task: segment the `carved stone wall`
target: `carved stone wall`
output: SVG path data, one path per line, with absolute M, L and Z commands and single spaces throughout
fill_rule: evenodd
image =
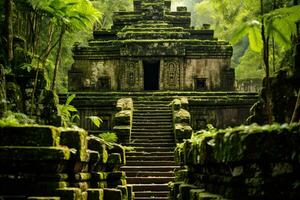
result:
M 122 84 L 121 85 L 121 90 L 124 91 L 139 91 L 143 90 L 143 74 L 142 61 L 137 59 L 122 59 L 121 62 L 121 66 L 120 79 Z
M 177 58 L 163 58 L 161 64 L 161 80 L 160 85 L 162 90 L 180 90 L 182 84 L 181 84 L 183 77 L 183 62 L 181 59 Z
M 119 86 L 119 69 L 118 71 L 119 63 L 119 59 L 106 59 L 104 60 L 76 60 L 69 72 L 69 83 L 68 87 L 70 92 L 79 91 L 101 91 L 118 90 Z

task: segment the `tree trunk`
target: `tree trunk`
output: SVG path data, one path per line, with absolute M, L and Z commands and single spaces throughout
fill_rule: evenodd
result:
M 300 90 L 299 88 L 297 99 L 294 110 L 291 120 L 290 124 L 291 123 L 296 122 L 299 122 L 300 118 Z
M 5 20 L 4 25 L 5 23 L 4 30 L 4 37 L 6 41 L 5 49 L 7 54 L 8 61 L 9 65 L 13 59 L 13 0 L 5 0 L 4 4 L 5 8 Z
M 2 118 L 7 109 L 6 104 L 6 85 L 5 76 L 4 67 L 0 62 L 0 118 Z
M 62 26 L 61 31 L 59 37 L 59 46 L 58 46 L 56 58 L 54 71 L 52 84 L 51 86 L 51 90 L 53 91 L 55 90 L 57 75 L 58 68 L 60 63 L 61 57 L 62 46 L 64 33 L 65 33 L 65 28 L 63 27 Z
M 270 83 L 270 74 L 269 55 L 269 37 L 266 37 L 265 32 L 264 18 L 262 17 L 261 23 L 262 23 L 261 29 L 261 33 L 263 42 L 263 60 L 264 62 L 266 75 L 265 80 L 266 96 L 266 100 L 265 105 L 268 118 L 268 123 L 272 123 L 273 121 L 272 102 L 271 96 L 272 98 Z M 261 16 L 265 15 L 264 14 L 264 9 L 263 0 L 260 0 L 261 6 Z

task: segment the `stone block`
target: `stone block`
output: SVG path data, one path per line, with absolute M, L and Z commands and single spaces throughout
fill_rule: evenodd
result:
M 88 136 L 88 147 L 90 150 L 97 151 L 99 154 L 100 155 L 99 164 L 103 164 L 107 162 L 108 156 L 108 154 L 105 142 L 103 139 L 94 136 L 90 136 L 89 138 Z
M 179 186 L 179 190 L 181 195 L 181 199 L 184 200 L 189 200 L 190 198 L 190 190 L 192 189 L 196 189 L 196 186 L 187 184 L 182 184 Z
M 104 191 L 104 200 L 122 200 L 122 195 L 121 191 L 117 189 L 113 189 L 105 188 Z
M 87 190 L 88 196 L 88 200 L 103 200 L 104 196 L 104 192 L 103 189 L 89 189 Z
M 82 200 L 82 193 L 80 189 L 78 188 L 63 188 L 65 189 L 60 189 L 56 190 L 56 195 L 58 195 L 61 199 L 62 200 Z
M 226 200 L 223 197 L 218 195 L 209 193 L 207 192 L 203 189 L 191 189 L 190 192 L 190 199 L 193 200 Z
M 113 153 L 117 153 L 121 155 L 121 163 L 122 165 L 126 165 L 126 159 L 125 150 L 123 146 L 118 144 L 112 144 L 112 149 L 111 147 L 108 151 L 109 154 Z
M 78 181 L 76 182 L 89 181 L 92 177 L 93 176 L 89 173 L 76 173 L 78 174 L 74 174 L 74 177 L 70 180 Z
M 128 200 L 128 193 L 127 186 L 126 186 L 121 185 L 117 186 L 117 190 L 118 189 L 121 191 L 122 195 L 122 200 Z
M 174 114 L 174 123 L 181 123 L 190 124 L 190 120 L 191 118 L 190 114 L 187 110 L 183 109 L 178 110 L 180 111 L 175 111 Z
M 88 135 L 86 131 L 82 129 L 74 130 L 76 129 L 62 129 L 61 132 L 60 141 L 60 145 L 70 147 L 68 148 L 73 148 L 77 150 L 77 158 L 79 161 L 86 162 L 88 161 L 89 157 L 87 150 L 88 148 L 88 144 L 87 137 Z
M 113 131 L 116 132 L 118 138 L 118 142 L 123 143 L 129 143 L 131 136 L 131 126 L 129 125 L 127 125 L 122 126 L 115 126 L 113 127 Z
M 126 175 L 124 171 L 119 171 L 115 172 L 111 172 L 107 174 L 107 181 L 115 181 L 121 179 L 125 179 L 126 177 Z
M 17 146 L 3 147 L 3 145 L 0 149 L 0 170 L 3 174 L 3 172 L 20 172 L 35 173 L 39 172 L 50 173 L 60 173 L 65 170 L 66 165 L 66 161 L 70 160 L 70 149 L 63 147 L 15 147 Z
M 60 200 L 60 197 L 28 197 L 27 200 Z
M 108 173 L 104 172 L 94 172 L 96 173 L 92 173 L 92 180 L 95 181 L 102 181 L 107 179 Z
M 133 186 L 134 185 L 131 185 L 127 184 L 126 187 L 127 185 L 128 196 L 128 200 L 134 200 Z
M 123 99 L 119 99 L 117 102 L 117 105 L 116 106 L 118 110 L 132 110 L 133 108 L 133 103 L 132 98 L 121 98 Z
M 57 128 L 50 126 L 39 126 L 35 125 L 33 126 L 29 126 L 7 127 L 0 127 L 0 146 L 30 146 L 39 147 L 44 146 L 49 147 L 53 146 L 55 147 L 59 145 L 60 137 L 60 133 Z
M 118 165 L 118 166 L 122 164 L 122 162 L 121 155 L 118 153 L 110 153 L 108 159 L 107 164 L 112 165 Z
M 181 108 L 181 101 L 178 99 L 174 99 L 171 104 L 172 106 L 173 113 L 175 111 L 179 111 Z
M 190 139 L 192 135 L 193 130 L 192 130 L 191 126 L 183 124 L 175 124 L 175 130 L 174 128 L 175 135 L 175 139 L 177 143 L 181 143 L 183 140 L 184 139 Z
M 114 124 L 117 126 L 127 125 L 131 125 L 132 123 L 132 111 L 130 110 L 123 110 L 119 112 L 115 115 L 114 122 Z
M 96 182 L 91 182 L 91 188 L 102 188 L 100 189 L 108 188 L 108 184 L 107 181 L 100 181 Z

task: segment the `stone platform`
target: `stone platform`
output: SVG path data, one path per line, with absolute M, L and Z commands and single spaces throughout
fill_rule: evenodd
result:
M 117 100 L 123 98 L 132 98 L 134 107 L 136 102 L 141 100 L 146 101 L 163 101 L 170 104 L 173 99 L 185 97 L 189 100 L 189 105 L 187 109 L 191 114 L 191 125 L 194 130 L 198 130 L 206 127 L 207 124 L 211 124 L 219 128 L 223 128 L 229 126 L 235 126 L 244 123 L 249 115 L 249 111 L 253 104 L 257 101 L 258 97 L 257 93 L 231 92 L 200 92 L 194 91 L 190 92 L 184 91 L 158 91 L 156 92 L 75 92 L 76 96 L 72 103 L 79 111 L 80 117 L 80 126 L 91 132 L 94 132 L 100 129 L 93 126 L 86 118 L 88 116 L 99 116 L 104 120 L 101 131 L 112 130 L 113 124 L 114 114 L 117 113 L 116 106 Z M 68 94 L 60 94 L 60 104 L 63 104 L 66 100 Z

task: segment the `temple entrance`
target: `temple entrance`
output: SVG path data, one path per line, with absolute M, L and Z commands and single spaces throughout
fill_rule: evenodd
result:
M 145 60 L 143 61 L 144 71 L 144 90 L 159 90 L 159 85 L 160 67 L 160 61 L 158 60 Z

